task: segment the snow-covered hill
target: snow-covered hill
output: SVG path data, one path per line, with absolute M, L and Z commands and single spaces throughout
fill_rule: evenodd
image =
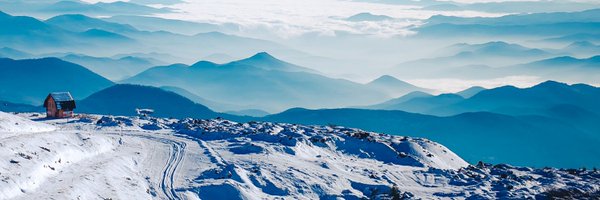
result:
M 470 165 L 444 146 L 425 139 L 394 136 L 335 126 L 307 126 L 261 122 L 239 123 L 218 119 L 213 120 L 140 118 L 90 115 L 81 115 L 74 119 L 39 120 L 45 124 L 30 121 L 21 117 L 37 118 L 38 115 L 24 114 L 20 117 L 0 112 L 0 132 L 15 131 L 24 133 L 0 136 L 0 199 L 232 199 L 332 199 L 336 198 L 353 199 L 367 198 L 388 199 L 395 197 L 422 198 L 515 198 L 561 196 L 581 198 L 591 195 L 600 195 L 600 175 L 597 171 L 519 168 L 506 165 Z M 55 127 L 36 133 L 27 130 Z
M 4 112 L 0 112 L 0 133 L 24 133 L 41 132 L 52 131 L 56 129 L 52 126 L 47 124 L 35 122 L 27 119 Z

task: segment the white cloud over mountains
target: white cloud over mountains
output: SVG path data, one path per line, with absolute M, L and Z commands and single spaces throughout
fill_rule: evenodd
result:
M 333 35 L 338 31 L 356 34 L 365 34 L 386 37 L 411 34 L 409 27 L 419 25 L 421 20 L 429 18 L 433 15 L 464 16 L 468 17 L 481 16 L 486 17 L 499 16 L 503 14 L 472 11 L 444 11 L 422 10 L 417 6 L 379 3 L 375 1 L 321 0 L 196 0 L 184 0 L 186 2 L 169 6 L 179 11 L 178 13 L 161 14 L 160 17 L 221 24 L 230 23 L 240 25 L 241 32 L 245 32 L 250 35 L 266 35 L 287 38 L 299 36 L 308 33 L 316 33 L 324 35 Z M 346 21 L 345 18 L 357 14 L 367 12 L 376 15 L 384 15 L 395 18 L 394 20 L 359 22 Z M 453 2 L 468 3 L 514 1 L 524 1 L 522 0 L 452 0 Z M 112 2 L 116 0 L 85 0 L 89 2 Z
M 241 25 L 243 31 L 252 31 L 263 29 L 283 38 L 293 37 L 308 33 L 317 33 L 325 35 L 332 35 L 337 31 L 341 31 L 356 34 L 367 34 L 379 36 L 409 35 L 408 27 L 419 24 L 420 20 L 428 18 L 433 15 L 440 14 L 456 16 L 496 16 L 500 15 L 473 11 L 457 11 L 453 12 L 443 11 L 431 11 L 421 10 L 416 6 L 396 5 L 362 2 L 357 2 L 337 0 L 265 0 L 259 1 L 237 0 L 207 0 L 197 1 L 189 0 L 185 3 L 171 6 L 181 12 L 160 15 L 161 17 L 213 23 L 232 23 Z M 343 20 L 348 17 L 363 12 L 394 17 L 394 20 L 354 22 Z

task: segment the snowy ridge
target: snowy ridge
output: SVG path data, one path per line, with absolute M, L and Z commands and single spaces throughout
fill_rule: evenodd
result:
M 11 139 L 12 138 L 2 140 L 3 145 L 0 149 L 0 157 L 5 158 L 15 157 L 5 162 L 0 163 L 0 168 L 3 171 L 2 178 L 11 177 L 10 179 L 0 182 L 0 198 L 8 198 L 32 191 L 36 189 L 49 177 L 57 174 L 64 168 L 70 165 L 109 151 L 112 147 L 111 142 L 103 138 L 99 138 L 93 135 L 83 135 L 75 133 L 73 134 L 51 134 L 27 135 L 22 137 Z
M 444 146 L 426 139 L 395 136 L 336 126 L 309 126 L 263 122 L 238 123 L 221 119 L 204 120 L 192 119 L 173 119 L 80 115 L 74 120 L 43 120 L 58 129 L 50 132 L 17 135 L 0 139 L 0 169 L 0 199 L 48 199 L 98 199 L 269 199 L 286 198 L 293 199 L 359 199 L 363 198 L 388 199 L 395 197 L 416 198 L 471 198 L 483 199 L 506 198 L 512 199 L 557 197 L 570 198 L 597 198 L 600 194 L 600 172 L 589 170 L 538 169 L 486 164 L 470 165 Z

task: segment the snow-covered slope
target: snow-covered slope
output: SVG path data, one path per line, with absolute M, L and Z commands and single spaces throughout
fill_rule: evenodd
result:
M 3 112 L 0 111 L 0 135 L 3 133 L 27 132 L 29 133 L 34 132 L 43 132 L 55 130 L 53 126 L 47 124 L 35 122 L 21 117 Z
M 394 136 L 335 126 L 307 126 L 262 122 L 238 123 L 220 119 L 213 120 L 141 118 L 83 115 L 73 119 L 44 120 L 58 129 L 42 133 L 20 134 L 0 139 L 0 177 L 0 199 L 218 199 L 333 199 L 337 198 L 352 199 L 368 198 L 387 199 L 394 197 L 423 198 L 516 198 L 562 196 L 577 198 L 600 194 L 600 173 L 595 171 L 518 168 L 505 165 L 470 165 L 444 146 L 426 139 Z M 18 118 L 7 113 L 3 118 Z

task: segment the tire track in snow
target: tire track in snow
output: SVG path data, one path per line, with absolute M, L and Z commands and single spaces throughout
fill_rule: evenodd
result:
M 184 151 L 186 144 L 183 142 L 177 142 L 173 140 L 165 140 L 171 143 L 172 152 L 170 156 L 169 160 L 166 164 L 166 166 L 162 176 L 161 187 L 164 193 L 168 199 L 180 199 L 174 187 L 174 178 L 177 168 L 180 164 L 182 160 L 184 155 Z
M 174 177 L 178 167 L 183 159 L 186 143 L 170 139 L 159 137 L 155 137 L 143 134 L 137 134 L 129 133 L 125 134 L 115 133 L 110 133 L 115 135 L 137 137 L 152 140 L 171 145 L 171 151 L 169 155 L 169 158 L 165 164 L 163 172 L 161 178 L 161 184 L 160 182 L 161 189 L 167 199 L 175 200 L 176 199 L 180 199 L 174 186 Z

